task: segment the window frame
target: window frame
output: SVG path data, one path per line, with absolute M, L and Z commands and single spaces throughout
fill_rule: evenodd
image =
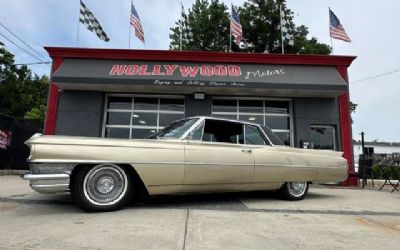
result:
M 135 94 L 123 94 L 105 93 L 105 99 L 103 113 L 102 134 L 102 138 L 106 138 L 106 128 L 129 128 L 129 138 L 125 139 L 132 139 L 132 129 L 153 129 L 157 132 L 165 127 L 160 125 L 160 114 L 177 114 L 182 115 L 181 120 L 185 118 L 185 95 L 157 95 Z M 130 121 L 129 125 L 107 125 L 107 118 L 109 112 L 125 112 L 130 113 Z M 157 122 L 156 126 L 137 125 L 133 125 L 133 113 L 138 113 L 157 114 Z M 157 110 L 135 110 L 134 107 L 135 102 L 134 98 L 157 98 Z M 127 97 L 131 98 L 131 109 L 112 109 L 108 108 L 109 97 Z M 183 111 L 176 111 L 160 110 L 161 99 L 176 99 L 183 100 Z
M 229 97 L 219 96 L 212 98 L 212 103 L 211 116 L 217 118 L 219 117 L 214 115 L 235 115 L 237 120 L 239 120 L 240 115 L 246 115 L 263 116 L 263 125 L 269 125 L 264 123 L 266 122 L 265 116 L 284 117 L 289 117 L 289 123 L 290 129 L 270 129 L 274 132 L 281 133 L 290 133 L 290 146 L 294 146 L 294 133 L 293 110 L 293 102 L 291 98 L 274 98 L 252 97 Z M 263 105 L 263 113 L 240 112 L 240 100 L 249 100 L 262 101 Z M 269 101 L 279 101 L 288 102 L 288 114 L 282 114 L 266 113 L 266 103 Z M 214 111 L 214 100 L 232 100 L 236 101 L 236 112 L 222 112 Z

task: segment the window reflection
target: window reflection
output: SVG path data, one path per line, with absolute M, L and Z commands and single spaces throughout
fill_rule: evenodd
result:
M 137 96 L 128 97 L 122 96 L 116 96 L 110 95 L 107 99 L 108 101 L 106 105 L 107 109 L 105 114 L 106 118 L 104 128 L 104 136 L 112 138 L 146 138 L 173 122 L 184 118 L 184 98 L 178 98 L 153 97 Z
M 129 138 L 129 128 L 108 128 L 104 131 L 106 132 L 106 137 L 111 138 Z
M 315 125 L 311 126 L 311 137 L 312 147 L 315 149 L 320 149 L 335 150 L 335 129 L 333 126 L 319 125 Z
M 289 117 L 287 116 L 265 116 L 265 125 L 266 125 L 272 129 L 284 129 L 286 130 L 290 129 L 289 122 Z
M 132 116 L 132 125 L 137 126 L 157 126 L 157 113 L 148 113 L 138 112 L 134 112 Z
M 130 125 L 130 117 L 131 113 L 129 112 L 109 112 L 108 115 L 107 120 L 107 124 L 112 125 Z
M 125 109 L 130 110 L 132 107 L 132 97 L 109 97 L 108 100 L 108 106 L 107 104 L 108 109 Z
M 139 97 L 134 97 L 134 110 L 157 110 L 158 108 L 158 98 Z

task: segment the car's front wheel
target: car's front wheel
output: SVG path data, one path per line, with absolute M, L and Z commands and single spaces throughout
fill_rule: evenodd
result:
M 309 187 L 309 183 L 307 182 L 288 182 L 284 184 L 283 184 L 280 190 L 280 192 L 283 198 L 289 200 L 302 200 L 307 194 Z
M 102 164 L 92 167 L 86 166 L 79 169 L 71 183 L 71 194 L 76 204 L 86 211 L 111 211 L 119 209 L 130 201 L 132 197 L 134 189 L 129 171 L 126 170 L 120 166 L 112 164 Z

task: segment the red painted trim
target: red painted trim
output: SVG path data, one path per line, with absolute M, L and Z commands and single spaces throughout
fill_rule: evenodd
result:
M 159 50 L 143 50 L 121 49 L 103 49 L 81 48 L 51 47 L 45 47 L 51 57 L 76 58 L 107 59 L 143 60 L 156 61 L 175 61 L 198 62 L 212 62 L 235 63 L 277 64 L 286 65 L 314 65 L 347 66 L 347 68 L 356 57 L 350 56 L 303 55 L 281 54 L 247 53 L 208 52 L 200 51 L 181 51 Z
M 342 151 L 344 152 L 344 156 L 347 160 L 349 165 L 348 171 L 349 177 L 343 184 L 346 185 L 357 186 L 358 182 L 357 178 L 355 174 L 354 165 L 352 135 L 350 113 L 350 104 L 349 91 L 339 96 L 339 110 L 341 133 L 341 141 Z M 348 84 L 347 67 L 343 66 L 339 66 L 337 69 L 339 73 Z
M 58 105 L 59 95 L 59 89 L 55 84 L 54 82 L 51 82 L 49 86 L 49 91 L 47 103 L 47 111 L 45 121 L 44 134 L 49 135 L 53 135 L 55 134 L 56 122 Z M 51 70 L 51 74 L 52 74 L 60 67 L 63 62 L 63 58 L 61 57 L 53 57 L 52 67 Z

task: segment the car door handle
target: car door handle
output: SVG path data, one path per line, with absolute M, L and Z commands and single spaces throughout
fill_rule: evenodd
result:
M 252 153 L 252 150 L 250 149 L 242 149 L 242 152 L 251 153 Z

